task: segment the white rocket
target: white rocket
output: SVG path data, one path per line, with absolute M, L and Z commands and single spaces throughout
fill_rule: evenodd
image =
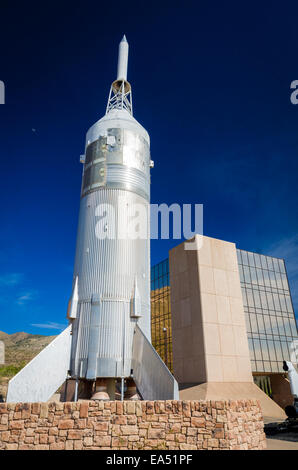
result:
M 87 132 L 85 154 L 81 159 L 84 164 L 78 234 L 73 283 L 73 301 L 69 317 L 73 324 L 71 363 L 71 376 L 89 380 L 127 377 L 131 376 L 132 345 L 135 326 L 139 325 L 150 342 L 150 239 L 149 224 L 144 219 L 145 238 L 131 238 L 127 229 L 130 225 L 130 219 L 134 217 L 134 208 L 138 208 L 149 217 L 150 184 L 150 142 L 148 132 L 132 117 L 131 88 L 127 80 L 128 44 L 124 36 L 120 44 L 117 80 L 112 84 L 105 116 L 93 125 Z M 141 298 L 140 302 L 135 301 L 136 297 Z
M 176 381 L 151 345 L 150 317 L 150 168 L 153 163 L 150 159 L 150 141 L 148 133 L 133 117 L 131 93 L 131 87 L 127 80 L 128 44 L 124 35 L 119 47 L 117 78 L 111 85 L 105 116 L 95 123 L 87 132 L 85 150 L 80 159 L 84 166 L 83 171 L 80 208 L 72 293 L 68 311 L 70 325 L 56 340 L 56 347 L 46 348 L 28 365 L 10 383 L 8 394 L 10 401 L 31 401 L 33 395 L 43 402 L 65 381 L 66 375 L 77 381 L 75 400 L 82 389 L 90 390 L 93 385 L 93 398 L 99 398 L 102 391 L 109 393 L 109 398 L 113 398 L 116 380 L 126 379 L 128 386 L 133 380 L 142 399 L 178 399 L 178 387 Z M 40 359 L 48 370 L 43 380 L 48 381 L 41 394 L 36 375 L 40 372 Z M 20 399 L 24 383 L 29 381 L 32 390 Z M 59 347 L 64 351 L 64 360 L 57 361 Z

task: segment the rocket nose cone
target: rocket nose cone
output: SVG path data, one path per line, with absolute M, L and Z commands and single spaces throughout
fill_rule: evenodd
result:
M 127 40 L 125 34 L 124 34 L 122 39 L 121 42 L 127 42 Z

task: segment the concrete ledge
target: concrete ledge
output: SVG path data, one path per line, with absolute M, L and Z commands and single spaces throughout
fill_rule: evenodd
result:
M 120 401 L 102 402 L 87 401 L 60 403 L 0 403 L 0 450 L 67 450 L 110 449 L 137 450 L 150 449 L 199 450 L 203 449 L 214 450 L 261 450 L 266 448 L 266 441 L 263 429 L 264 424 L 259 401 L 253 400 L 226 401 L 169 401 Z
M 282 419 L 286 419 L 287 417 L 283 409 L 269 397 L 256 385 L 250 382 L 245 383 L 229 382 L 206 382 L 206 383 L 194 385 L 195 384 L 188 384 L 181 385 L 179 395 L 181 400 L 225 400 L 229 399 L 236 400 L 251 399 L 260 401 L 262 412 L 264 417 L 270 417 Z

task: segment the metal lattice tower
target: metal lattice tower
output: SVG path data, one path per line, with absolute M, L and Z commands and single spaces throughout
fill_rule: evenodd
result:
M 117 75 L 117 79 L 112 83 L 110 91 L 106 111 L 107 115 L 111 110 L 115 109 L 119 109 L 128 111 L 133 116 L 132 101 L 132 96 L 131 87 L 127 79 L 128 52 L 129 47 L 126 39 L 125 35 L 124 35 L 119 45 L 118 64 Z

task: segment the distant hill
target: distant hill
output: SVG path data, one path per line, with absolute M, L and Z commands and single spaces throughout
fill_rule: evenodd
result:
M 4 341 L 5 347 L 5 365 L 18 365 L 22 362 L 28 362 L 34 357 L 57 336 L 52 336 L 36 335 L 30 334 L 23 332 L 19 332 L 11 334 L 10 335 L 0 331 L 0 340 Z
M 21 369 L 54 339 L 57 337 L 55 336 L 34 335 L 23 332 L 19 332 L 11 334 L 10 335 L 4 332 L 0 331 L 0 339 L 5 343 L 5 364 L 0 366 L 0 395 L 6 396 L 7 386 L 8 381 L 12 377 Z

